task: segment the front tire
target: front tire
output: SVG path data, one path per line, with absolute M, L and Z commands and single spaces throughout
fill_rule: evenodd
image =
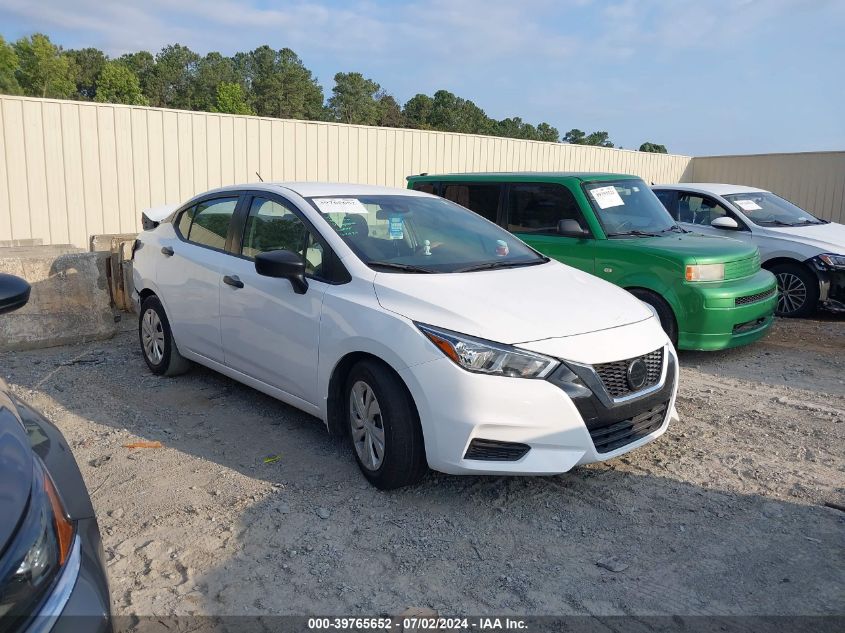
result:
M 415 483 L 425 474 L 426 464 L 422 432 L 417 414 L 410 395 L 402 382 L 389 368 L 374 360 L 363 360 L 354 365 L 348 376 L 344 390 L 347 426 L 354 455 L 363 474 L 373 485 L 382 490 L 395 489 Z
M 805 317 L 811 315 L 817 308 L 819 297 L 819 285 L 818 280 L 812 272 L 801 264 L 784 263 L 773 266 L 770 270 L 776 276 L 778 287 L 778 300 L 775 314 L 785 317 Z
M 655 293 L 644 289 L 635 288 L 628 291 L 642 301 L 653 307 L 657 314 L 662 327 L 671 341 L 673 346 L 677 349 L 678 337 L 678 329 L 676 319 L 673 311 L 671 307 L 662 297 Z
M 156 375 L 173 376 L 184 373 L 191 367 L 191 363 L 180 354 L 175 343 L 166 314 L 160 301 L 155 295 L 151 295 L 142 302 L 139 319 L 139 338 L 143 356 L 150 370 Z

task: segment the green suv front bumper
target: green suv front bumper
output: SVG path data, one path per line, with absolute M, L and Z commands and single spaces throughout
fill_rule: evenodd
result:
M 751 343 L 762 338 L 773 323 L 773 316 L 777 301 L 777 287 L 774 275 L 765 270 L 760 270 L 753 275 L 739 280 L 710 283 L 688 283 L 684 284 L 683 315 L 677 313 L 679 330 L 678 349 L 711 351 L 735 347 Z

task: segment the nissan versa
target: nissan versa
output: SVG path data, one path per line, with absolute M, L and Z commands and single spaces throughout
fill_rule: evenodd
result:
M 100 534 L 89 495 L 67 443 L 57 428 L 28 406 L 14 397 L 0 378 L 0 530 L 0 630 L 4 633 L 43 633 L 108 632 L 112 630 L 109 593 Z M 26 305 L 30 292 L 29 283 L 17 277 L 0 273 L 0 315 Z
M 175 210 L 148 211 L 134 250 L 134 297 L 139 306 L 139 338 L 150 371 L 171 376 L 185 370 L 193 360 L 321 418 L 332 433 L 346 434 L 362 472 L 376 487 L 393 488 L 415 482 L 428 467 L 448 473 L 555 474 L 583 464 L 617 456 L 659 437 L 675 414 L 678 369 L 675 352 L 652 310 L 635 297 L 599 279 L 544 257 L 498 226 L 453 203 L 425 193 L 372 186 L 306 183 L 238 185 L 201 194 Z
M 582 173 L 495 173 L 489 174 L 420 175 L 408 178 L 410 188 L 440 195 L 474 211 L 506 228 L 543 254 L 607 280 L 626 289 L 655 309 L 667 334 L 679 349 L 716 350 L 739 346 L 760 339 L 772 325 L 777 291 L 774 276 L 761 268 L 757 247 L 734 240 L 691 234 L 676 223 L 642 180 L 629 175 Z M 558 287 L 547 287 L 547 297 L 562 291 Z

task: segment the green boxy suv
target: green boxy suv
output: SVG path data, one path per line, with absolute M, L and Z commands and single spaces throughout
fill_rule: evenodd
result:
M 543 254 L 619 285 L 654 307 L 667 333 L 679 349 L 718 350 L 746 344 L 761 338 L 772 324 L 776 300 L 776 282 L 772 273 L 761 269 L 757 247 L 736 240 L 690 233 L 678 226 L 642 179 L 628 175 L 596 173 L 493 173 L 483 174 L 417 175 L 408 178 L 410 188 L 439 195 L 470 209 L 506 228 Z

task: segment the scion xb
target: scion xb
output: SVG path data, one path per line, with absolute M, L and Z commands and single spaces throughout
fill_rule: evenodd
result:
M 630 175 L 591 173 L 490 173 L 411 176 L 408 180 L 411 188 L 440 195 L 462 205 L 503 226 L 541 253 L 623 287 L 656 309 L 664 329 L 679 349 L 716 350 L 744 345 L 760 339 L 771 326 L 776 299 L 776 283 L 773 275 L 761 269 L 756 246 L 729 239 L 700 236 L 679 227 L 642 179 Z
M 139 310 L 139 342 L 148 367 L 156 374 L 173 375 L 185 371 L 193 360 L 321 418 L 331 433 L 347 435 L 361 471 L 376 487 L 393 488 L 415 482 L 428 467 L 448 473 L 556 474 L 578 465 L 615 457 L 661 436 L 673 418 L 678 372 L 676 354 L 653 311 L 630 294 L 606 282 L 545 257 L 503 229 L 456 204 L 426 193 L 372 186 L 305 183 L 259 184 L 222 188 L 198 196 L 178 207 L 148 211 L 134 249 L 134 297 Z

